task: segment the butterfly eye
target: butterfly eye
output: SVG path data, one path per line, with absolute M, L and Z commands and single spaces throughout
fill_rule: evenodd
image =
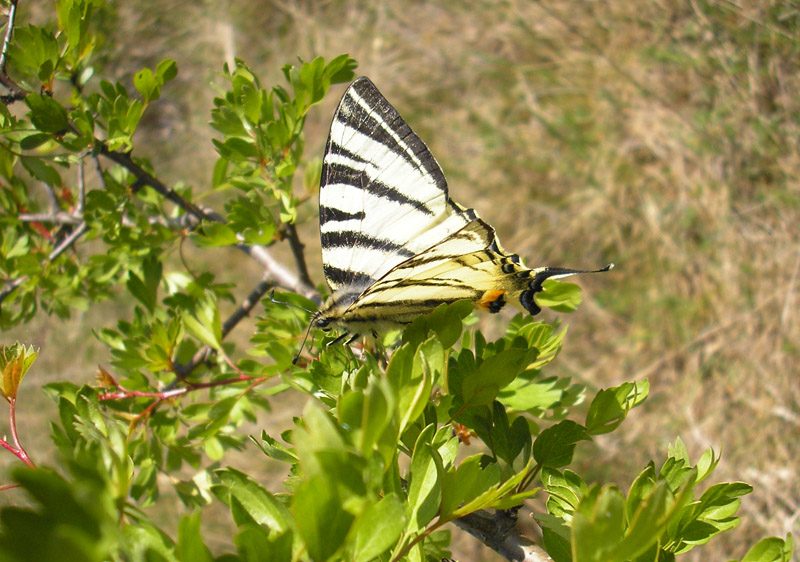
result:
M 315 321 L 315 325 L 317 328 L 325 330 L 329 329 L 329 325 L 331 320 L 328 318 L 324 317 L 320 318 Z

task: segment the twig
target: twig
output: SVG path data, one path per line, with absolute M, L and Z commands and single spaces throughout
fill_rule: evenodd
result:
M 313 287 L 301 281 L 298 276 L 293 273 L 272 257 L 268 250 L 262 246 L 251 246 L 244 244 L 240 244 L 236 246 L 263 266 L 270 278 L 274 280 L 275 284 L 282 287 L 302 295 L 317 303 L 320 303 L 320 295 Z
M 107 186 L 103 170 L 98 156 L 95 153 L 92 157 L 95 164 L 95 168 L 100 184 L 104 190 L 107 189 Z
M 540 547 L 520 535 L 516 529 L 517 518 L 515 512 L 511 510 L 492 513 L 483 510 L 472 513 L 453 521 L 455 525 L 475 537 L 487 546 L 494 550 L 507 559 L 514 562 L 553 562 L 552 558 Z
M 80 224 L 82 222 L 82 216 L 70 213 L 62 212 L 55 212 L 51 213 L 25 213 L 18 215 L 18 219 L 22 222 L 35 222 L 72 225 Z
M 186 212 L 201 220 L 216 220 L 211 216 L 198 207 L 185 199 L 152 175 L 139 165 L 134 162 L 130 154 L 109 150 L 107 146 L 100 141 L 96 141 L 99 149 L 99 153 L 109 159 L 122 166 L 134 175 L 139 182 L 152 188 L 164 197 L 177 205 Z
M 16 398 L 8 398 L 9 408 L 9 424 L 12 437 L 13 445 L 9 443 L 4 439 L 0 438 L 0 447 L 4 448 L 10 452 L 28 466 L 33 468 L 35 466 L 27 452 L 21 443 L 17 430 L 16 421 Z
M 17 457 L 23 462 L 30 467 L 34 467 L 35 466 L 20 440 L 18 434 L 16 422 L 16 399 L 12 397 L 9 401 L 9 421 L 10 429 L 16 450 L 17 450 Z
M 84 168 L 84 160 L 82 157 L 79 162 L 77 174 L 78 188 L 78 200 L 77 207 L 74 214 L 82 215 L 85 207 L 85 193 L 86 195 Z
M 155 398 L 133 420 L 130 425 L 131 431 L 142 420 L 148 417 L 162 402 L 185 395 L 194 391 L 245 382 L 250 383 L 245 392 L 249 391 L 270 378 L 269 376 L 253 377 L 242 373 L 239 376 L 205 383 L 196 383 L 179 388 L 167 389 L 155 392 L 132 391 L 125 388 L 114 381 L 116 391 L 103 393 L 98 396 L 99 401 L 118 400 L 132 398 Z
M 15 22 L 17 4 L 17 0 L 10 0 L 9 6 L 7 27 L 2 46 L 2 51 L 0 51 L 0 73 L 5 74 L 7 59 L 7 53 L 12 36 Z
M 10 94 L 1 96 L 0 99 L 6 104 L 22 99 L 26 96 L 26 92 L 7 75 L 6 71 L 7 57 L 7 53 L 13 33 L 15 22 L 17 4 L 17 0 L 10 0 L 9 6 L 7 26 L 2 46 L 2 50 L 0 50 L 0 82 L 10 90 Z
M 187 394 L 194 391 L 245 382 L 251 383 L 249 385 L 259 384 L 267 380 L 269 376 L 254 377 L 242 374 L 238 376 L 220 380 L 203 383 L 197 383 L 179 388 L 152 392 L 128 390 L 121 385 L 117 385 L 115 391 L 102 393 L 98 396 L 99 401 L 118 400 L 128 398 L 155 398 L 161 401 L 170 399 Z
M 274 285 L 274 283 L 264 279 L 249 293 L 237 308 L 224 322 L 222 326 L 222 337 L 227 336 L 241 320 L 245 318 L 260 301 L 260 300 Z M 208 346 L 205 346 L 197 351 L 188 363 L 175 366 L 176 379 L 167 386 L 168 389 L 173 388 L 181 381 L 188 377 L 195 368 L 209 359 L 213 353 L 213 349 Z
M 70 235 L 65 238 L 53 249 L 48 257 L 48 261 L 53 261 L 65 251 L 71 247 L 80 237 L 88 231 L 88 226 L 85 222 L 81 222 L 75 230 Z
M 309 286 L 313 286 L 313 282 L 310 277 L 304 253 L 304 246 L 300 240 L 296 228 L 293 222 L 285 225 L 286 237 L 289 242 L 298 272 L 300 281 Z

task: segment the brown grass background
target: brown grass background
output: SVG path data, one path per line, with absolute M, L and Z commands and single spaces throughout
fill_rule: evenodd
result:
M 770 0 L 444 1 L 435 2 L 249 1 L 140 1 L 119 3 L 107 28 L 109 54 L 99 74 L 128 82 L 133 71 L 167 57 L 177 59 L 180 75 L 149 113 L 138 135 L 137 153 L 150 156 L 163 179 L 187 181 L 201 193 L 207 188 L 215 158 L 208 124 L 212 97 L 221 92 L 220 66 L 235 55 L 247 61 L 267 85 L 280 81 L 280 66 L 301 59 L 349 52 L 428 144 L 446 172 L 454 199 L 477 209 L 498 231 L 504 246 L 525 256 L 529 265 L 597 266 L 614 260 L 615 273 L 584 279 L 585 303 L 576 314 L 563 318 L 571 330 L 554 370 L 596 388 L 648 376 L 652 396 L 617 432 L 580 449 L 578 472 L 625 486 L 649 459 L 664 459 L 668 442 L 680 435 L 695 458 L 710 446 L 724 455 L 713 480 L 745 480 L 756 488 L 742 503 L 742 526 L 686 560 L 722 560 L 740 556 L 759 537 L 797 532 L 800 513 L 800 415 L 798 275 L 800 268 L 800 3 Z M 104 350 L 92 340 L 91 329 L 111 324 L 124 302 L 65 320 L 42 319 L 9 335 L 41 346 L 40 377 L 90 382 L 95 364 L 108 361 Z M 319 157 L 339 89 L 314 111 L 307 126 L 307 155 Z M 259 278 L 255 267 L 231 252 L 221 277 L 237 281 L 241 295 Z M 316 279 L 321 281 L 314 202 L 303 213 L 302 233 Z M 463 561 L 492 557 L 455 530 L 455 546 Z M 46 437 L 47 419 L 23 419 L 21 430 Z

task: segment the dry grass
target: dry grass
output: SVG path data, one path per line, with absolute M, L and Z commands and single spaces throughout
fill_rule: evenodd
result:
M 704 550 L 703 561 L 739 557 L 759 535 L 797 532 L 800 513 L 800 383 L 800 317 L 797 292 L 800 281 L 800 97 L 800 4 L 773 0 L 585 2 L 575 0 L 381 3 L 307 2 L 230 2 L 223 3 L 131 2 L 120 4 L 106 74 L 119 78 L 166 55 L 179 60 L 180 78 L 156 107 L 140 137 L 141 152 L 153 155 L 163 176 L 205 186 L 214 160 L 206 123 L 220 64 L 235 54 L 258 70 L 267 84 L 279 80 L 279 66 L 296 59 L 349 52 L 430 145 L 448 175 L 454 198 L 476 208 L 497 227 L 505 245 L 537 264 L 594 265 L 617 261 L 615 274 L 584 280 L 588 302 L 569 322 L 572 330 L 557 369 L 599 387 L 647 375 L 653 396 L 617 433 L 601 441 L 580 460 L 589 474 L 625 483 L 651 458 L 663 458 L 667 442 L 680 435 L 695 455 L 710 445 L 725 455 L 715 478 L 751 481 L 757 490 L 743 502 L 743 527 Z M 307 130 L 309 154 L 320 154 L 335 95 L 313 115 Z M 319 272 L 313 208 L 303 229 L 313 267 Z M 482 557 L 466 549 L 462 559 Z

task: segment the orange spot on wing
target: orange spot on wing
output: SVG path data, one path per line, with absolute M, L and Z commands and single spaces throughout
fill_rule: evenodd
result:
M 482 296 L 478 303 L 479 307 L 484 309 L 489 310 L 491 305 L 497 301 L 504 298 L 507 292 L 503 290 L 487 290 Z

